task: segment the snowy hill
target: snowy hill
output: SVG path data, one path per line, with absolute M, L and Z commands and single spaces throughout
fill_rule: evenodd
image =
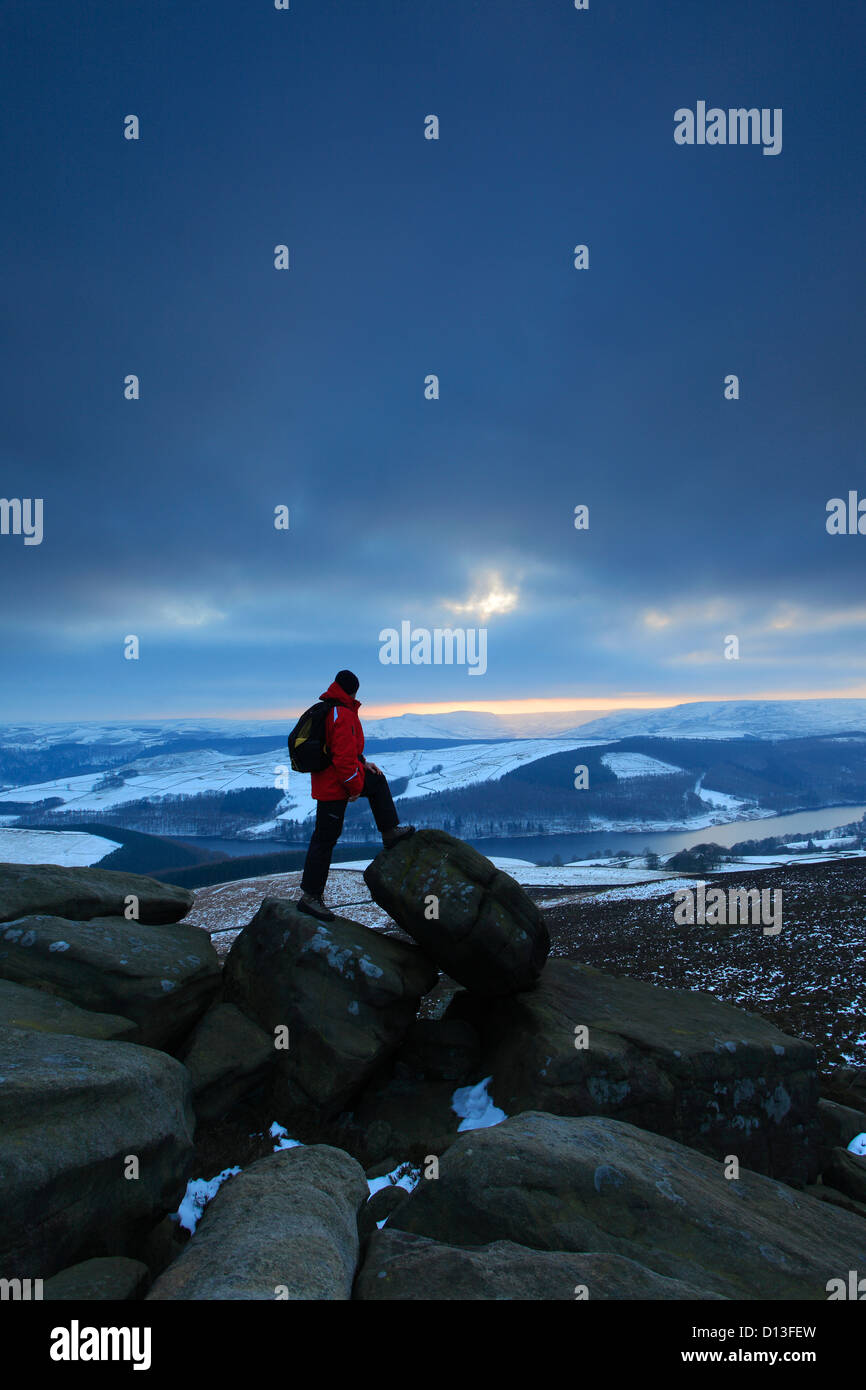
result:
M 613 739 L 641 736 L 677 738 L 754 738 L 774 740 L 845 733 L 866 733 L 866 699 L 816 699 L 809 700 L 692 702 L 660 710 L 623 712 L 604 716 L 580 726 L 580 734 Z
M 275 747 L 283 746 L 301 710 L 278 719 L 262 720 L 188 718 L 184 719 L 15 724 L 0 725 L 0 746 L 34 751 L 62 744 L 111 747 L 160 745 L 179 739 L 207 742 L 208 738 L 223 740 L 273 737 Z M 425 715 L 411 713 L 377 719 L 366 716 L 362 705 L 361 716 L 367 739 L 393 739 L 398 738 L 475 740 L 556 737 L 562 734 L 570 735 L 601 712 L 560 712 L 503 716 L 486 712 L 462 711 Z
M 279 751 L 230 757 L 207 748 L 176 754 L 165 754 L 136 760 L 109 779 L 109 786 L 99 771 L 11 788 L 4 796 L 19 803 L 36 803 L 58 797 L 64 811 L 73 811 L 83 817 L 134 801 L 195 796 L 204 793 L 236 791 L 246 788 L 274 788 L 279 767 L 287 768 L 287 758 Z M 516 740 L 486 744 L 463 743 L 432 750 L 405 750 L 381 755 L 390 780 L 409 779 L 405 795 L 419 796 L 434 792 L 445 792 L 483 782 L 497 780 L 527 763 L 582 747 L 605 746 L 606 740 L 572 738 L 558 739 Z M 289 772 L 289 787 L 279 819 L 302 821 L 312 812 L 308 775 Z M 275 822 L 256 827 L 256 833 L 264 835 L 273 830 Z
M 614 713 L 559 711 L 530 714 L 500 715 L 482 711 L 454 711 L 438 714 L 405 714 L 383 718 L 367 717 L 362 704 L 361 715 L 367 739 L 448 739 L 472 741 L 584 737 L 610 740 L 638 736 L 705 738 L 748 738 L 777 739 L 866 732 L 866 699 L 819 699 L 807 700 L 689 702 L 661 710 L 633 709 Z M 288 712 L 284 718 L 265 720 L 227 719 L 186 719 L 0 724 L 0 746 L 34 752 L 62 745 L 118 747 L 171 745 L 175 739 L 207 744 L 208 739 L 273 739 L 274 748 L 285 747 L 286 737 L 298 715 Z

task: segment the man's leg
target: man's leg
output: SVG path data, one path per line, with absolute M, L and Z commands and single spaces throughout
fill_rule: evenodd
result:
M 415 826 L 401 826 L 387 779 L 383 774 L 365 770 L 364 788 L 362 794 L 368 798 L 375 822 L 381 834 L 386 849 L 414 832 Z
M 333 850 L 341 833 L 347 803 L 343 801 L 328 801 L 318 800 L 317 805 L 316 822 L 307 852 L 301 883 L 301 891 L 315 898 L 322 897 L 328 877 Z
M 361 795 L 369 800 L 371 810 L 378 830 L 383 836 L 394 830 L 400 822 L 393 800 L 387 778 L 382 774 L 365 769 L 363 790 Z

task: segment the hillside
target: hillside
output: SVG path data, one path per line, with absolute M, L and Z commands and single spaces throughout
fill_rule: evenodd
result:
M 581 726 L 582 733 L 605 738 L 623 738 L 647 735 L 669 738 L 733 738 L 788 739 L 831 734 L 866 732 L 866 699 L 815 699 L 767 701 L 747 700 L 690 702 L 660 710 L 621 712 L 602 716 Z

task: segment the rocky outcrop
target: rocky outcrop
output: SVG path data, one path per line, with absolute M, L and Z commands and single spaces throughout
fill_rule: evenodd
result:
M 198 1120 L 214 1120 L 228 1113 L 240 1100 L 266 1082 L 274 1065 L 274 1041 L 233 1004 L 217 1003 L 201 1019 L 181 1056 L 192 1080 L 194 1109 Z
M 369 1192 L 362 1168 L 344 1152 L 322 1145 L 286 1150 L 259 1160 L 223 1184 L 182 1255 L 158 1278 L 148 1296 L 148 1300 L 349 1300 L 359 1252 L 357 1214 Z
M 541 912 L 519 885 L 471 846 L 438 830 L 420 830 L 379 854 L 363 873 L 372 897 L 442 970 L 464 986 L 485 997 L 507 995 L 530 987 L 536 980 L 549 952 L 549 935 Z
M 866 1158 L 847 1151 L 842 1148 L 836 1148 L 832 1153 L 829 1161 L 822 1174 L 822 1182 L 862 1204 L 866 1204 Z
M 225 995 L 272 1037 L 281 1026 L 288 1030 L 288 1047 L 276 1047 L 278 1084 L 275 1095 L 281 1118 L 309 1111 L 326 1118 L 340 1111 L 393 1052 L 415 1018 L 420 998 L 436 981 L 437 971 L 418 950 L 343 918 L 324 924 L 302 913 L 288 900 L 269 898 L 234 943 L 225 965 Z
M 380 1222 L 385 1222 L 409 1195 L 406 1189 L 390 1182 L 386 1187 L 381 1188 L 371 1196 L 361 1209 L 358 1222 L 359 1236 L 362 1242 L 376 1231 Z
M 866 1224 L 859 1218 L 741 1167 L 739 1179 L 726 1179 L 724 1164 L 666 1138 L 605 1117 L 571 1119 L 530 1111 L 491 1128 L 462 1135 L 440 1160 L 438 1179 L 423 1180 L 391 1216 L 386 1231 L 400 1230 L 458 1247 L 486 1246 L 503 1239 L 534 1250 L 602 1253 L 624 1257 L 665 1278 L 730 1299 L 779 1300 L 826 1300 L 828 1280 L 866 1266 Z
M 44 1301 L 112 1301 L 133 1300 L 141 1298 L 149 1282 L 149 1273 L 146 1265 L 134 1259 L 119 1256 L 86 1260 L 60 1272 L 44 1283 L 43 1296 Z
M 83 920 L 104 916 L 124 916 L 131 897 L 137 900 L 136 916 L 142 923 L 161 924 L 178 922 L 192 907 L 194 895 L 186 889 L 162 883 L 146 876 L 91 867 L 72 868 L 53 865 L 26 865 L 3 862 L 0 866 L 0 922 L 38 914 L 43 914 Z
M 822 1169 L 830 1159 L 832 1150 L 838 1147 L 847 1148 L 853 1139 L 861 1134 L 866 1134 L 866 1113 L 823 1098 L 818 1101 L 817 1111 L 822 1135 Z
M 835 1068 L 831 1073 L 823 1089 L 823 1094 L 830 1100 L 861 1112 L 866 1111 L 866 1066 L 847 1066 Z
M 136 1042 L 169 1050 L 188 1033 L 212 1000 L 220 985 L 220 963 L 207 935 L 200 929 L 179 924 L 156 926 L 107 915 L 82 921 L 42 915 L 27 917 L 0 925 L 0 978 L 56 994 L 85 1009 L 127 1017 L 137 1025 Z
M 137 1032 L 137 1025 L 130 1019 L 107 1013 L 97 1013 L 83 1009 L 59 996 L 0 979 L 0 1026 L 24 1028 L 40 1032 L 68 1034 L 102 1040 L 132 1040 Z
M 357 1281 L 355 1296 L 362 1300 L 436 1301 L 453 1300 L 573 1301 L 577 1299 L 718 1300 L 723 1295 L 656 1273 L 637 1261 L 617 1254 L 535 1250 L 504 1239 L 473 1249 L 443 1244 L 425 1237 L 386 1227 L 371 1236 L 368 1252 Z
M 744 1166 L 802 1185 L 813 1180 L 820 1166 L 821 1135 L 817 1115 L 818 1086 L 815 1049 L 810 1043 L 784 1035 L 768 1021 L 696 992 L 660 988 L 627 978 L 618 978 L 566 959 L 549 961 L 536 988 L 513 998 L 488 1002 L 466 993 L 456 995 L 446 1016 L 470 1019 L 483 1038 L 482 1071 L 493 1075 L 489 1094 L 508 1115 L 534 1109 L 557 1115 L 609 1115 L 716 1156 L 735 1155 Z
M 0 866 L 0 966 L 0 1278 L 46 1279 L 46 1299 L 139 1298 L 152 1277 L 154 1300 L 345 1300 L 362 1300 L 825 1299 L 829 1281 L 866 1267 L 866 1160 L 845 1148 L 866 1126 L 864 1068 L 839 1069 L 819 1105 L 815 1050 L 761 1019 L 690 991 L 656 988 L 559 959 L 544 964 L 549 943 L 540 914 L 520 888 L 475 851 L 442 833 L 421 831 L 379 856 L 366 872 L 374 896 L 421 945 L 408 945 L 343 918 L 320 924 L 283 899 L 267 899 L 232 947 L 223 977 L 206 933 L 159 917 L 185 912 L 191 895 L 128 874 Z M 196 1176 L 227 1175 L 260 1153 L 273 1118 L 314 1146 L 288 1148 L 206 1187 L 215 1195 L 190 1240 L 174 1216 L 192 1166 L 193 1111 L 206 1125 L 197 1151 Z M 423 1173 L 411 1196 L 394 1179 L 412 1164 Z M 371 1198 L 360 1160 L 389 1181 Z M 125 916 L 126 898 L 136 896 L 143 920 Z
M 180 1063 L 165 1054 L 126 1042 L 108 1042 L 8 1027 L 0 1029 L 0 1272 L 5 1277 L 48 1277 L 75 1262 L 93 1256 L 125 1254 L 166 1213 L 176 1208 L 184 1191 L 192 1154 L 193 1121 L 188 1073 Z
M 426 1156 L 442 1154 L 457 1137 L 461 1120 L 452 1105 L 455 1087 L 453 1082 L 419 1081 L 411 1077 L 398 1075 L 371 1082 L 352 1104 L 352 1110 L 334 1121 L 329 1139 L 353 1154 L 366 1166 L 376 1164 L 392 1153 L 419 1164 Z

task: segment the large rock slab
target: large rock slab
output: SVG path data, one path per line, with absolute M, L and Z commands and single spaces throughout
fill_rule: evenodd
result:
M 237 1103 L 267 1080 L 275 1059 L 274 1040 L 233 1004 L 216 1003 L 203 1015 L 181 1057 L 192 1078 L 194 1110 L 199 1120 L 214 1120 L 226 1114 Z
M 618 978 L 569 960 L 550 960 L 536 988 L 511 1000 L 483 1001 L 464 993 L 456 995 L 447 1015 L 470 1018 L 483 1037 L 482 1072 L 494 1076 L 488 1092 L 507 1115 L 534 1109 L 561 1115 L 610 1115 L 716 1156 L 734 1155 L 746 1166 L 799 1185 L 813 1181 L 819 1170 L 822 1142 L 818 1111 L 817 1053 L 810 1043 L 784 1035 L 768 1021 L 697 992 L 656 987 L 628 978 Z
M 91 867 L 65 867 L 47 864 L 33 865 L 2 863 L 0 867 L 0 922 L 37 914 L 54 915 L 79 920 L 102 916 L 124 916 L 129 896 L 138 898 L 138 919 L 144 923 L 158 924 L 178 922 L 193 906 L 194 894 L 184 888 L 165 884 L 146 876 Z
M 452 978 L 478 994 L 489 997 L 505 995 L 529 988 L 536 980 L 549 952 L 549 935 L 541 912 L 515 880 L 500 870 L 474 848 L 439 830 L 420 830 L 380 853 L 363 873 L 373 899 L 414 939 L 434 962 Z M 430 917 L 431 896 L 436 899 L 437 917 Z
M 77 1261 L 96 1256 L 123 1254 L 166 1213 L 176 1209 L 184 1192 L 192 1157 L 193 1123 L 189 1077 L 183 1065 L 167 1055 L 138 1045 L 0 1027 L 0 1276 L 47 1278 Z M 138 1177 L 128 1176 L 131 1156 L 138 1160 Z
M 87 1010 L 121 1015 L 137 1024 L 136 1042 L 169 1050 L 189 1032 L 219 990 L 221 978 L 219 960 L 207 934 L 197 928 L 176 924 L 160 926 L 143 924 L 120 917 L 99 917 L 81 922 L 53 916 L 33 916 L 0 925 L 0 978 L 56 994 Z
M 507 1240 L 471 1248 L 446 1245 L 424 1237 L 386 1227 L 372 1234 L 368 1250 L 356 1283 L 355 1298 L 368 1301 L 527 1300 L 560 1301 L 591 1300 L 719 1300 L 722 1295 L 658 1274 L 634 1260 L 616 1254 L 534 1250 Z
M 827 1202 L 862 1217 L 866 1217 L 866 1203 L 859 1202 L 854 1198 L 824 1183 L 823 1178 L 820 1183 L 808 1186 L 803 1190 L 809 1195 L 820 1201 Z
M 46 1301 L 121 1301 L 139 1299 L 150 1281 L 149 1271 L 144 1263 L 129 1258 L 117 1256 L 91 1259 L 61 1271 L 45 1282 L 42 1298 Z
M 822 1175 L 822 1182 L 862 1204 L 866 1203 L 866 1157 L 854 1154 L 842 1148 L 838 1148 L 833 1151 L 829 1162 Z
M 69 1034 L 103 1040 L 132 1040 L 137 1031 L 137 1025 L 130 1019 L 107 1013 L 97 1013 L 83 1009 L 59 996 L 0 979 L 0 1026 L 24 1028 L 47 1033 Z
M 156 1281 L 147 1300 L 349 1300 L 358 1258 L 358 1212 L 369 1193 L 363 1169 L 348 1155 L 327 1145 L 293 1148 L 259 1160 L 220 1188 L 183 1253 Z
M 738 1180 L 724 1178 L 724 1164 L 666 1138 L 605 1117 L 568 1118 L 529 1111 L 492 1128 L 463 1134 L 440 1159 L 438 1179 L 423 1180 L 391 1217 L 387 1226 L 458 1246 L 480 1246 L 504 1239 L 538 1250 L 610 1253 L 631 1259 L 662 1276 L 732 1299 L 769 1300 L 827 1300 L 827 1282 L 851 1269 L 866 1269 L 866 1224 L 860 1218 L 817 1201 L 774 1180 L 741 1168 Z
M 225 964 L 224 995 L 274 1038 L 274 1030 L 283 1024 L 288 1030 L 289 1048 L 276 1051 L 279 1082 L 276 1101 L 286 1116 L 298 1111 L 313 1111 L 326 1117 L 339 1112 L 392 1053 L 416 1016 L 420 997 L 436 983 L 437 970 L 417 949 L 343 918 L 325 924 L 304 914 L 290 900 L 267 898 L 251 923 L 237 936 Z

